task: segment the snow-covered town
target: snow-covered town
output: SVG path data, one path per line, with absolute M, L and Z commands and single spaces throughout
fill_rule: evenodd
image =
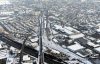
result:
M 98 0 L 0 0 L 0 64 L 100 64 L 100 1 Z

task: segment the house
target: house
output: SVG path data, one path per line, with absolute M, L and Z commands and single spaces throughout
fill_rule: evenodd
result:
M 89 46 L 95 47 L 93 48 L 100 46 L 99 44 L 96 44 L 90 41 L 87 43 Z
M 75 39 L 79 38 L 84 37 L 84 34 L 80 33 L 78 34 L 77 34 L 69 36 L 71 39 Z
M 74 45 L 71 45 L 66 48 L 70 49 L 71 51 L 75 51 L 80 50 L 86 48 L 80 45 L 80 44 L 76 42 Z
M 99 53 L 100 53 L 100 46 L 93 49 L 95 50 L 95 51 Z

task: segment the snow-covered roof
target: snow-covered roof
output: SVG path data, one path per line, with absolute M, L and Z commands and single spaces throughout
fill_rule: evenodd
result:
M 60 52 L 52 49 L 51 52 L 55 53 L 60 54 Z
M 68 27 L 65 26 L 65 27 L 59 26 L 59 25 L 54 25 L 56 29 L 62 30 L 61 31 L 65 32 L 70 35 L 70 34 L 74 34 L 74 32 L 79 33 L 79 31 L 76 30 L 77 30 L 71 27 L 68 26 Z M 73 31 L 75 31 L 73 32 Z
M 98 24 L 97 25 L 98 28 L 95 30 L 98 32 L 100 32 L 100 23 Z
M 54 30 L 52 30 L 53 35 L 54 34 L 56 34 L 59 33 Z
M 55 39 L 53 39 L 54 42 L 59 42 Z
M 95 41 L 98 42 L 100 42 L 100 40 Z
M 5 42 L 1 41 L 0 40 L 0 44 L 3 44 Z M 1 29 L 1 25 L 0 27 Z
M 100 32 L 100 28 L 95 30 L 97 30 L 97 32 Z
M 98 23 L 97 26 L 100 26 L 100 23 Z
M 8 0 L 0 0 L 0 5 L 11 4 Z
M 74 30 L 72 27 L 63 27 L 66 29 L 71 31 Z
M 71 27 L 64 27 L 69 30 L 75 30 Z
M 58 25 L 54 25 L 56 29 L 61 29 L 62 27 Z
M 12 64 L 14 59 L 15 58 L 7 58 L 6 64 Z
M 85 48 L 86 47 L 81 46 L 81 45 L 77 43 L 73 45 L 66 47 L 74 51 Z
M 4 20 L 10 18 L 8 17 L 0 17 L 0 20 Z
M 2 48 L 2 45 L 0 43 L 0 48 Z
M 10 49 L 10 50 L 15 51 L 16 49 L 15 48 L 11 46 Z
M 23 57 L 23 61 L 30 60 L 30 56 L 29 58 L 28 55 L 24 55 Z
M 68 26 L 64 28 L 71 31 L 79 32 L 79 31 L 69 26 Z
M 79 38 L 84 37 L 84 34 L 80 33 L 78 34 L 77 34 L 69 36 L 70 38 L 75 39 Z
M 98 47 L 93 49 L 97 50 L 96 51 L 100 52 L 100 47 Z
M 90 38 L 88 39 L 95 40 L 95 38 L 91 37 L 87 37 Z
M 78 60 L 74 60 L 72 61 L 67 61 L 68 64 L 79 64 L 77 63 L 81 64 Z
M 93 9 L 91 9 L 86 11 L 89 13 L 94 13 L 96 11 Z
M 82 54 L 78 52 L 75 54 L 77 54 L 82 57 L 87 57 L 83 55 Z
M 25 64 L 32 64 L 34 63 L 30 63 L 26 62 L 28 63 L 22 63 Z
M 95 44 L 89 41 L 87 44 L 91 46 L 96 47 L 100 46 L 99 44 Z
M 38 36 L 37 38 L 31 39 L 29 39 L 33 42 L 39 41 L 38 40 Z
M 47 51 L 47 48 L 45 47 L 43 47 L 43 51 Z M 37 48 L 33 48 L 39 51 L 39 46 L 35 47 Z
M 74 33 L 69 30 L 65 29 L 63 30 L 68 34 L 72 34 Z
M 15 12 L 11 11 L 2 11 L 4 12 L 0 12 L 1 15 L 11 15 Z
M 8 58 L 7 57 L 7 50 L 4 50 L 0 51 L 0 59 Z
M 33 43 L 31 44 L 33 48 L 37 47 L 38 45 L 38 43 Z

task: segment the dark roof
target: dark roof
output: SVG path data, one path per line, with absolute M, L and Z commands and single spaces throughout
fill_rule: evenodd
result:
M 82 37 L 82 38 L 75 39 L 75 41 L 81 44 L 86 45 L 87 44 L 87 40 L 86 39 Z
M 100 34 L 99 33 L 95 33 L 95 34 L 90 35 L 95 38 L 100 38 Z

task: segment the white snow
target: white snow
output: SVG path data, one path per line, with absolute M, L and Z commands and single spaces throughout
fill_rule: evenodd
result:
M 89 13 L 94 13 L 96 11 L 93 9 L 91 9 L 86 11 Z
M 89 41 L 87 44 L 91 46 L 96 47 L 100 46 L 99 44 L 95 44 Z
M 7 50 L 1 50 L 0 53 L 0 59 L 7 58 Z
M 4 12 L 0 12 L 1 15 L 11 15 L 15 12 L 11 11 L 2 11 Z
M 82 54 L 78 52 L 75 54 L 77 54 L 82 57 L 87 57 L 83 55 Z
M 71 31 L 74 30 L 72 27 L 63 27 Z
M 100 32 L 100 28 L 95 30 L 97 30 L 97 32 Z
M 62 27 L 58 25 L 54 25 L 56 29 L 62 29 Z
M 54 34 L 56 34 L 59 33 L 54 30 L 52 30 L 53 35 Z
M 81 49 L 85 48 L 84 47 L 77 43 L 78 44 L 76 44 L 66 47 L 74 51 Z
M 31 58 L 27 56 L 29 55 L 24 55 L 23 57 L 23 61 L 31 60 L 29 59 Z
M 11 4 L 8 0 L 0 0 L 0 5 Z
M 69 36 L 70 38 L 75 39 L 79 38 L 84 37 L 84 34 L 80 33 L 78 34 L 77 34 Z
M 51 52 L 54 53 L 60 54 L 60 52 L 52 49 Z
M 35 39 L 29 39 L 33 42 L 39 41 L 38 40 L 38 38 L 33 38 Z
M 54 42 L 59 42 L 55 39 L 53 39 Z
M 56 29 L 62 30 L 61 31 L 66 33 L 70 35 L 78 33 L 81 33 L 79 31 L 73 28 L 68 26 L 66 27 L 67 26 L 63 27 L 58 25 L 53 25 L 55 26 L 55 30 Z
M 2 45 L 0 43 L 0 48 L 2 48 Z
M 13 59 L 15 58 L 7 58 L 6 64 L 13 64 Z
M 8 17 L 0 17 L 0 20 L 4 20 L 10 18 Z
M 69 34 L 73 34 L 74 33 L 69 30 L 64 28 L 61 27 L 63 26 L 55 25 L 54 25 L 56 29 L 58 29 L 62 31 L 63 32 L 65 32 Z
M 99 32 L 100 32 L 100 22 L 98 25 L 97 23 L 97 27 L 96 31 Z
M 100 47 L 98 47 L 93 49 L 97 50 L 96 51 L 100 52 Z
M 95 41 L 99 43 L 100 43 L 100 40 Z
M 15 51 L 16 49 L 15 48 L 11 46 L 10 49 L 10 50 Z
M 74 31 L 78 33 L 79 31 L 71 27 L 68 26 L 64 28 L 73 32 Z
M 82 64 L 84 63 L 82 63 L 77 60 L 72 60 L 74 61 L 68 61 L 67 60 L 68 64 L 79 64 L 77 63 Z
M 66 48 L 66 46 L 64 45 L 61 46 L 64 48 Z
M 47 51 L 47 48 L 45 47 L 43 47 L 43 51 Z M 38 46 L 34 49 L 39 50 L 39 46 Z
M 100 26 L 100 23 L 98 23 L 97 26 Z
M 72 34 L 74 33 L 69 30 L 65 29 L 63 29 L 65 33 L 66 32 L 68 34 Z
M 38 45 L 38 43 L 33 43 L 31 44 L 33 48 L 37 47 Z

